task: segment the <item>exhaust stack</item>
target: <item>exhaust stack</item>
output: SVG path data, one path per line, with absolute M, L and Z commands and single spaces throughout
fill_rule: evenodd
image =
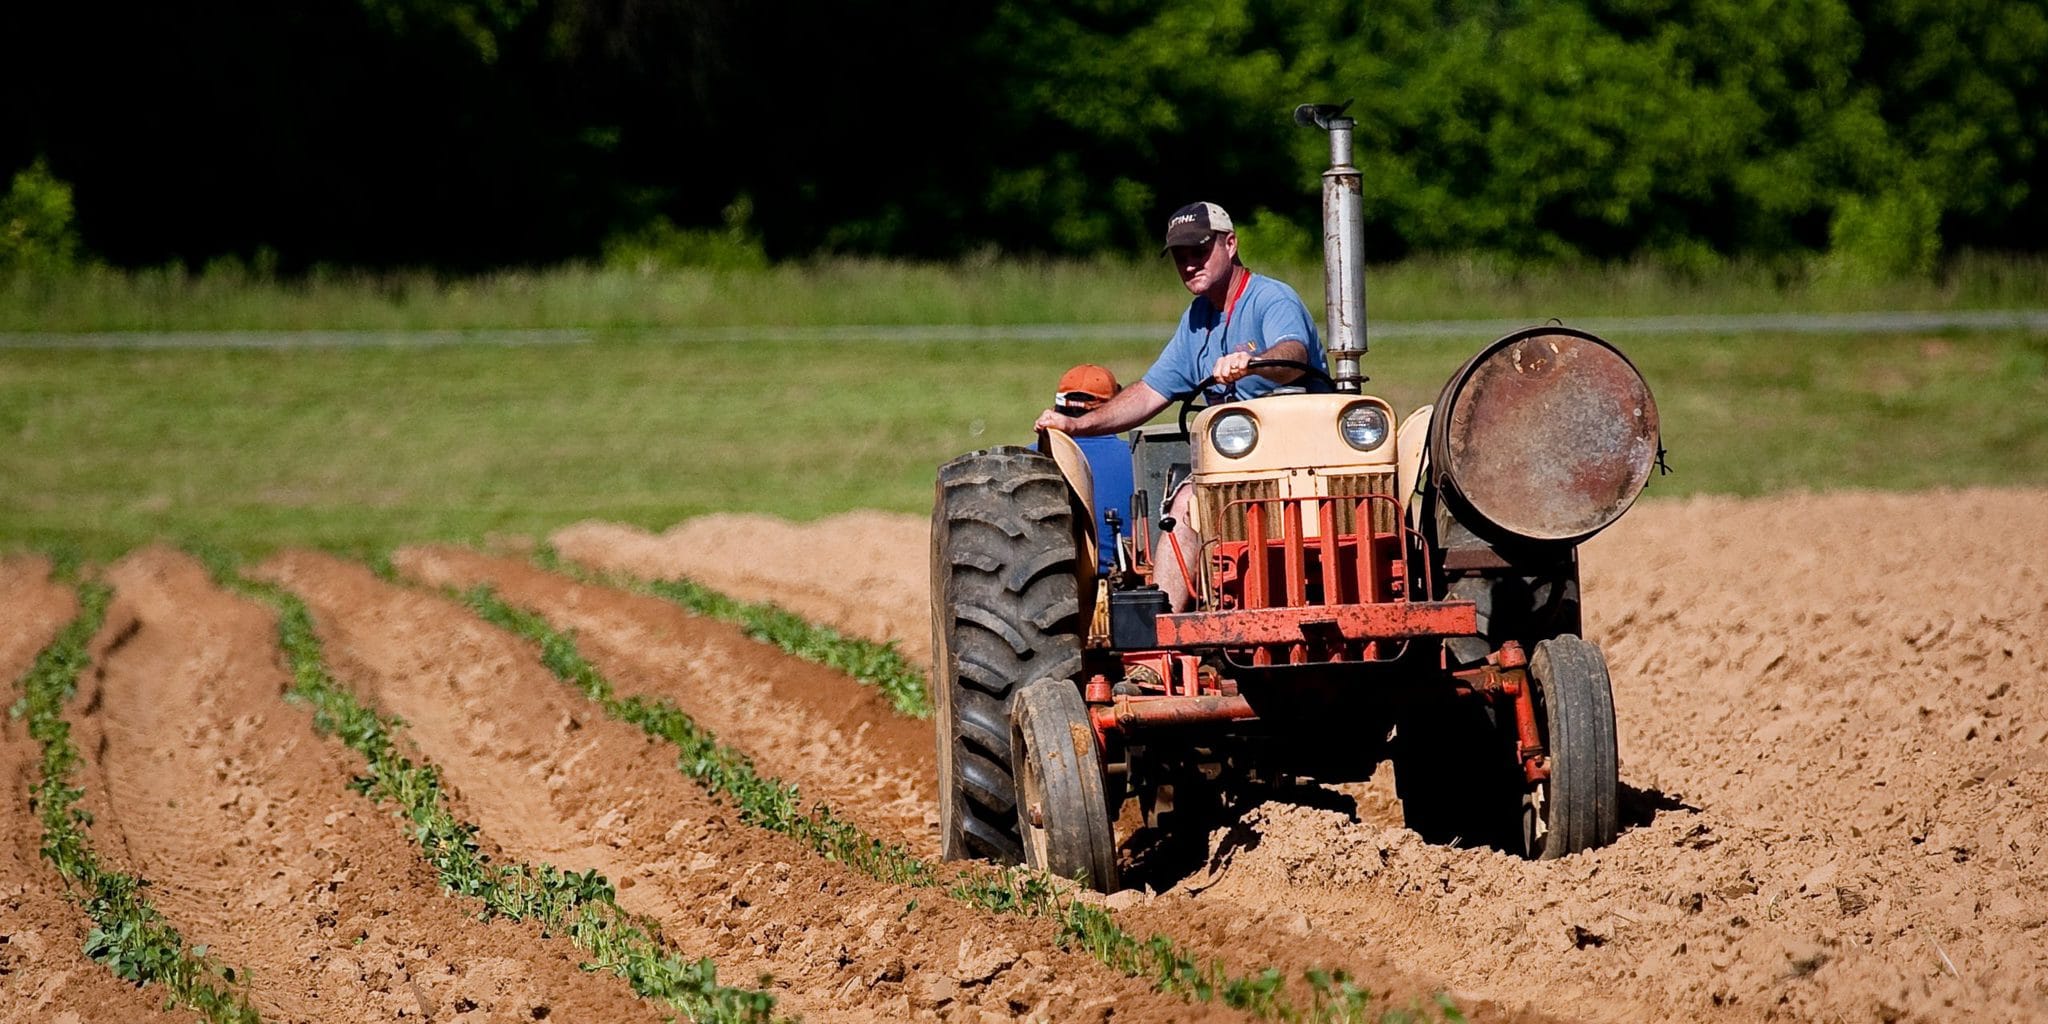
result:
M 1339 392 L 1360 393 L 1364 379 L 1359 360 L 1367 348 L 1363 237 L 1362 175 L 1352 162 L 1354 119 L 1342 115 L 1351 103 L 1340 104 L 1302 104 L 1295 109 L 1296 124 L 1321 128 L 1329 134 L 1331 165 L 1322 176 L 1322 203 L 1328 330 L 1324 345 L 1331 362 L 1332 377 Z

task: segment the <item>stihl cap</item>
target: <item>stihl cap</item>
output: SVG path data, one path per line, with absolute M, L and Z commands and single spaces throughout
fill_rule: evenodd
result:
M 1233 222 L 1227 212 L 1214 203 L 1195 202 L 1176 210 L 1169 219 L 1162 254 L 1174 247 L 1204 245 L 1216 234 L 1234 232 Z

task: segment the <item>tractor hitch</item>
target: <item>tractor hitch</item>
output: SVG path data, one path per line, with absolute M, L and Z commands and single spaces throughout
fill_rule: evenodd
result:
M 1540 731 L 1534 689 L 1529 680 L 1527 656 L 1517 641 L 1507 641 L 1481 665 L 1451 673 L 1459 682 L 1459 692 L 1493 701 L 1507 701 L 1513 708 L 1516 737 L 1516 753 L 1526 781 L 1533 785 L 1550 777 L 1546 744 Z

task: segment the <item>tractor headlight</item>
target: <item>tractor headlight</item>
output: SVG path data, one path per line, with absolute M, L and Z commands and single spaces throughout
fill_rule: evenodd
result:
M 1243 456 L 1253 448 L 1257 441 L 1258 431 L 1256 421 L 1251 415 L 1241 412 L 1230 412 L 1218 416 L 1211 424 L 1209 429 L 1210 441 L 1219 453 L 1227 457 L 1235 458 Z
M 1362 403 L 1347 407 L 1340 416 L 1339 423 L 1340 432 L 1347 444 L 1360 451 L 1369 451 L 1379 447 L 1386 439 L 1388 432 L 1388 419 L 1384 411 L 1377 405 Z

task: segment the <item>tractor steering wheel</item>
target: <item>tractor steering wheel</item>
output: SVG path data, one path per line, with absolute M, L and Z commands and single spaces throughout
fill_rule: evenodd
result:
M 1280 359 L 1256 359 L 1247 363 L 1247 369 L 1253 369 L 1270 367 L 1299 370 L 1310 379 L 1319 380 L 1331 389 L 1335 389 L 1334 380 L 1323 370 L 1303 361 Z M 1193 389 L 1174 397 L 1181 402 L 1178 417 L 1179 427 L 1182 434 L 1187 434 L 1190 416 L 1194 409 L 1194 399 L 1219 382 L 1212 374 L 1198 382 Z M 1230 390 L 1235 393 L 1234 384 Z

